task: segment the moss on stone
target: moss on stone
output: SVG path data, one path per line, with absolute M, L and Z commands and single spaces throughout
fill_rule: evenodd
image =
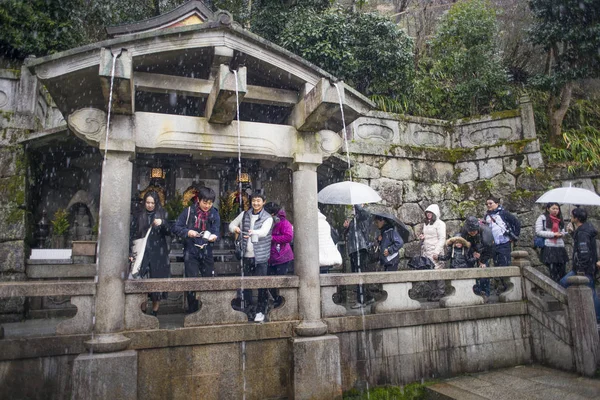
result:
M 494 119 L 502 119 L 518 117 L 520 116 L 520 109 L 515 109 L 511 110 L 508 110 L 498 111 L 490 113 L 490 116 Z
M 517 189 L 509 195 L 509 199 L 512 201 L 526 200 L 530 200 L 535 194 L 533 192 L 526 189 Z

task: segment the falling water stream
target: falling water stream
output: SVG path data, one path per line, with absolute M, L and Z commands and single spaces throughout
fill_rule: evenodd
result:
M 369 388 L 369 379 L 371 368 L 367 344 L 366 320 L 365 315 L 365 306 L 364 283 L 361 275 L 359 275 L 359 291 L 357 294 L 357 302 L 359 301 L 364 305 L 360 308 L 361 314 L 363 337 L 363 346 L 365 361 L 365 371 L 366 375 L 365 379 L 367 398 L 370 399 Z M 349 177 L 350 181 L 352 181 L 351 163 L 350 161 L 349 150 L 343 106 L 343 101 L 339 84 L 339 82 L 334 83 L 338 96 L 340 108 L 343 127 L 343 134 L 345 146 Z M 353 217 L 355 241 L 357 248 L 357 263 L 358 273 L 361 274 L 360 251 L 358 248 L 358 233 L 356 217 L 356 213 L 354 211 Z
M 109 96 L 107 111 L 107 117 L 105 137 L 105 148 L 103 158 L 101 180 L 101 193 L 103 193 L 105 182 L 106 161 L 107 155 L 109 134 L 110 130 L 110 122 L 112 105 L 113 89 L 114 79 L 116 64 L 116 60 L 119 54 L 118 52 L 117 54 L 113 54 L 111 72 L 111 76 Z M 98 241 L 96 250 L 96 254 L 100 255 L 99 248 L 100 250 L 100 242 L 102 239 L 101 229 L 102 231 L 102 222 L 103 204 L 101 200 L 99 207 L 98 222 Z M 95 336 L 96 314 L 96 299 L 94 299 L 92 309 L 92 334 L 91 338 L 93 343 Z M 97 285 L 99 281 L 98 275 L 100 258 L 96 258 L 94 282 Z M 93 346 L 90 346 L 90 354 L 93 354 Z M 126 277 L 122 276 L 123 280 Z
M 240 209 L 243 210 L 242 178 L 241 145 L 240 120 L 239 103 L 239 91 L 237 75 L 237 71 L 233 70 L 235 80 L 236 96 L 237 133 L 238 143 L 238 181 L 239 203 Z M 243 400 L 246 398 L 246 357 L 246 343 L 244 339 L 241 343 L 242 363 L 243 391 Z M 241 281 L 241 300 L 240 304 L 245 310 L 244 287 L 244 279 L 243 256 L 240 259 Z M 243 237 L 242 232 L 239 234 Z M 240 227 L 243 227 L 242 223 Z

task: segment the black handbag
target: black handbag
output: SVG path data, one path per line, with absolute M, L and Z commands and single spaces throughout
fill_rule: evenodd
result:
M 380 257 L 380 248 L 379 244 L 375 243 L 374 244 L 370 244 L 367 250 L 368 250 L 368 259 L 370 263 L 378 262 Z
M 237 260 L 241 260 L 243 256 L 242 234 L 241 236 L 241 233 L 235 241 L 234 240 L 235 248 L 235 256 Z
M 433 261 L 429 258 L 424 256 L 414 256 L 409 260 L 408 265 L 409 268 L 420 270 L 429 269 L 434 269 L 434 265 Z

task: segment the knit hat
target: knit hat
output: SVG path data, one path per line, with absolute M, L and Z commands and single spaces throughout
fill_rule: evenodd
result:
M 465 239 L 459 236 L 455 236 L 457 237 L 452 237 L 447 240 L 446 243 L 447 246 L 452 246 L 457 242 L 462 243 L 463 246 L 467 248 L 471 247 L 471 243 Z
M 466 220 L 464 225 L 467 232 L 478 230 L 480 226 L 479 221 L 476 217 L 472 216 L 468 216 Z

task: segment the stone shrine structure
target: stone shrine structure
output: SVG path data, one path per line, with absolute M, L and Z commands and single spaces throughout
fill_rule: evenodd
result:
M 536 193 L 567 180 L 600 191 L 598 174 L 578 178 L 544 168 L 529 100 L 523 96 L 519 109 L 470 120 L 443 121 L 375 112 L 369 99 L 321 69 L 239 27 L 227 12 L 213 12 L 200 1 L 191 1 L 169 13 L 146 21 L 106 29 L 112 39 L 44 57 L 28 59 L 20 71 L 0 70 L 1 139 L 0 164 L 0 323 L 19 319 L 37 298 L 65 296 L 76 309 L 73 318 L 59 322 L 53 336 L 18 339 L 0 336 L 0 387 L 18 398 L 50 393 L 56 398 L 242 398 L 340 399 L 342 390 L 380 384 L 396 384 L 534 361 L 590 375 L 598 340 L 588 319 L 570 319 L 569 309 L 587 308 L 585 284 L 578 281 L 570 292 L 559 287 L 530 265 L 538 263 L 532 243 Z M 252 179 L 249 188 L 285 205 L 294 224 L 295 276 L 245 278 L 231 277 L 126 281 L 129 215 L 141 192 L 153 183 L 153 169 L 159 169 L 167 201 L 200 181 L 222 195 L 236 190 L 238 146 L 241 150 L 243 171 Z M 466 215 L 482 215 L 485 196 L 495 194 L 523 220 L 523 233 L 513 266 L 483 270 L 423 271 L 318 276 L 317 190 L 342 179 L 348 166 L 342 153 L 343 135 L 348 136 L 354 177 L 380 192 L 383 206 L 413 229 L 404 259 L 418 253 L 418 235 L 425 207 L 438 202 L 449 232 L 455 232 Z M 49 220 L 57 208 L 75 208 L 84 203 L 90 227 L 99 224 L 98 264 L 40 265 L 27 261 L 29 250 L 28 234 L 47 209 Z M 163 329 L 156 318 L 141 313 L 140 306 L 153 291 L 182 292 L 188 290 L 200 291 L 203 305 L 199 312 L 185 316 L 182 329 Z M 270 312 L 267 324 L 251 324 L 229 304 L 240 288 L 278 288 L 285 305 Z M 363 318 L 350 314 L 333 299 L 339 287 L 351 287 L 360 283 L 380 284 L 386 294 Z M 407 295 L 414 282 L 447 279 L 456 290 L 431 310 Z M 476 278 L 503 277 L 510 283 L 497 304 L 486 304 L 470 290 Z M 87 235 L 84 215 L 74 227 L 76 236 Z M 328 209 L 333 224 L 341 225 L 339 210 Z M 540 289 L 554 298 L 552 302 L 540 295 Z M 236 97 L 240 103 L 238 123 Z

